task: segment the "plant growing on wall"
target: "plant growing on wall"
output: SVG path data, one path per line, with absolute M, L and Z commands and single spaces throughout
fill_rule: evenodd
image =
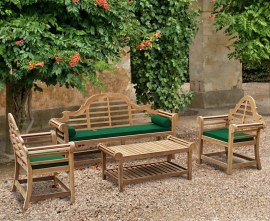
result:
M 161 108 L 172 111 L 184 108 L 189 102 L 191 98 L 191 93 L 181 91 L 181 87 L 185 80 L 185 75 L 188 69 L 189 46 L 196 32 L 197 28 L 195 17 L 197 16 L 197 11 L 190 9 L 190 5 L 194 0 L 169 0 L 165 1 L 147 0 L 136 0 L 135 13 L 140 23 L 144 28 L 139 42 L 135 40 L 132 41 L 131 61 L 132 81 L 135 85 L 137 99 L 143 103 L 152 103 L 155 108 Z
M 14 114 L 18 124 L 22 127 L 26 114 L 27 101 L 31 95 L 31 90 L 33 86 L 35 90 L 41 90 L 37 84 L 38 80 L 44 82 L 48 85 L 52 85 L 59 84 L 68 87 L 74 87 L 83 90 L 86 83 L 90 81 L 93 85 L 98 83 L 96 70 L 108 67 L 108 62 L 112 63 L 119 58 L 121 49 L 129 43 L 127 36 L 131 35 L 135 36 L 136 26 L 135 20 L 132 16 L 132 4 L 126 0 L 59 0 L 55 1 L 49 0 L 2 0 L 0 3 L 0 85 L 3 89 L 6 85 L 8 98 L 8 109 Z
M 214 5 L 215 10 L 213 15 L 215 19 L 215 23 L 217 30 L 225 29 L 225 35 L 231 36 L 232 42 L 231 47 L 232 45 L 235 49 L 233 52 L 229 54 L 229 58 L 234 58 L 239 59 L 243 63 L 250 65 L 263 65 L 267 64 L 270 71 L 270 25 L 269 27 L 270 19 L 270 1 L 260 0 L 252 0 L 248 1 L 244 0 L 233 1 L 225 0 L 211 0 Z

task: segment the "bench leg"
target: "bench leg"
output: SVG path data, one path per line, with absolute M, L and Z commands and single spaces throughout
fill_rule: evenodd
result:
M 102 152 L 102 179 L 105 180 L 106 180 L 106 174 L 105 176 L 106 166 L 106 153 L 104 152 Z
M 118 178 L 119 192 L 123 192 L 124 191 L 123 184 L 123 160 L 119 160 L 118 171 Z

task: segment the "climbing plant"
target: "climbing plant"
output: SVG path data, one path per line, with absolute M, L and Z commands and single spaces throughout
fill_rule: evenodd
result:
M 242 0 L 235 1 L 223 0 L 210 0 L 214 5 L 214 10 L 213 16 L 217 30 L 224 29 L 226 35 L 230 36 L 232 44 L 228 46 L 234 46 L 234 51 L 228 55 L 229 57 L 239 59 L 243 63 L 250 65 L 263 65 L 267 64 L 269 71 L 270 69 L 270 25 L 269 27 L 270 19 L 270 1 L 262 0 L 248 0 L 250 1 Z
M 190 6 L 193 0 L 168 0 L 164 1 L 148 0 L 137 0 L 135 4 L 135 14 L 141 25 L 144 29 L 141 33 L 141 37 L 139 42 L 132 38 L 131 47 L 131 59 L 132 81 L 135 85 L 136 93 L 138 101 L 145 103 L 152 103 L 155 108 L 162 108 L 168 110 L 178 110 L 184 108 L 189 102 L 191 98 L 191 93 L 187 92 L 181 91 L 181 87 L 185 80 L 185 75 L 188 69 L 189 46 L 196 32 L 197 28 L 196 22 L 197 10 L 191 9 Z

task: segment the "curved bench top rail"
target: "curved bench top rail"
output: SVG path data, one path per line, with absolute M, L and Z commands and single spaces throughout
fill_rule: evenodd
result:
M 150 105 L 138 105 L 132 101 L 126 96 L 122 94 L 118 93 L 104 93 L 90 96 L 83 105 L 76 111 L 64 111 L 62 118 L 54 118 L 61 122 L 65 122 L 79 130 L 82 129 L 91 129 L 111 127 L 115 126 L 134 125 L 146 123 L 146 118 L 147 114 L 158 114 L 160 110 L 153 110 Z M 148 123 L 150 118 L 147 118 Z

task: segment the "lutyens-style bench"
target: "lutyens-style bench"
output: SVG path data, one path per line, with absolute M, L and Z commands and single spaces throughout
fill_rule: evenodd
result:
M 150 137 L 159 137 L 176 134 L 176 123 L 178 119 L 178 114 L 169 113 L 161 110 L 153 110 L 150 105 L 138 105 L 133 102 L 125 95 L 118 93 L 104 93 L 90 96 L 83 105 L 76 111 L 64 111 L 62 118 L 52 118 L 48 123 L 55 128 L 57 136 L 57 143 L 66 143 L 70 141 L 75 142 L 77 152 L 79 152 L 79 147 L 82 146 L 106 142 L 119 141 L 124 144 L 126 140 Z M 83 163 L 88 163 L 87 159 L 80 162 Z

